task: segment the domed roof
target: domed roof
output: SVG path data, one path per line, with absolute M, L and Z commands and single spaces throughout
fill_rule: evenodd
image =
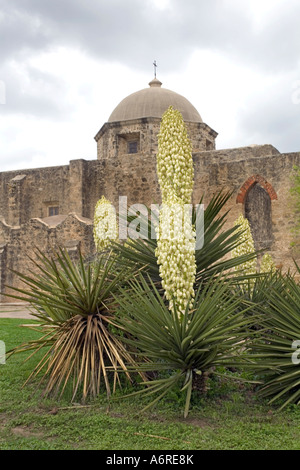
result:
M 128 96 L 119 103 L 110 116 L 108 122 L 113 122 L 130 120 L 134 119 L 150 117 L 161 118 L 164 112 L 171 106 L 181 112 L 184 121 L 198 122 L 202 122 L 201 116 L 196 109 L 185 97 L 167 89 L 161 88 L 162 83 L 158 79 L 154 78 L 149 84 L 149 87 L 136 92 Z

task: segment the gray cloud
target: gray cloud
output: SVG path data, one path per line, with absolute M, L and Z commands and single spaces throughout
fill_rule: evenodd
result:
M 150 2 L 137 0 L 123 1 L 125 0 L 104 0 L 96 2 L 92 0 L 52 0 L 48 2 L 37 0 L 0 0 L 0 7 L 4 15 L 1 24 L 1 34 L 3 38 L 0 54 L 4 59 L 12 54 L 18 55 L 22 51 L 39 50 L 59 44 L 70 45 L 81 48 L 97 57 L 123 62 L 142 69 L 149 65 L 149 61 L 158 56 L 166 70 L 177 70 L 184 65 L 190 51 L 195 48 L 214 48 L 240 61 L 251 62 L 257 67 L 264 69 L 280 70 L 284 67 L 293 66 L 299 55 L 300 33 L 298 22 L 300 15 L 300 2 L 293 0 L 289 0 L 289 8 L 285 5 L 271 14 L 265 26 L 260 32 L 256 32 L 245 7 L 248 0 L 241 2 L 228 2 L 221 0 L 200 1 L 190 0 L 172 0 L 172 10 L 161 11 L 151 7 Z
M 159 76 L 163 79 L 164 73 L 184 70 L 192 50 L 199 49 L 213 50 L 237 64 L 257 69 L 260 73 L 289 74 L 294 70 L 295 79 L 299 59 L 300 31 L 298 24 L 300 16 L 300 1 L 291 0 L 270 11 L 264 27 L 256 31 L 246 6 L 252 0 L 212 0 L 208 1 L 192 0 L 171 0 L 173 9 L 161 10 L 154 8 L 149 0 L 97 0 L 53 0 L 49 1 L 33 0 L 0 0 L 0 55 L 1 61 L 0 78 L 6 82 L 9 106 L 1 106 L 0 113 L 28 113 L 41 117 L 59 119 L 72 110 L 72 105 L 64 100 L 66 85 L 62 77 L 58 78 L 41 72 L 27 64 L 27 59 L 37 52 L 51 50 L 58 46 L 75 47 L 93 57 L 129 65 L 135 70 L 152 70 L 152 60 L 157 59 L 159 67 Z M 287 92 L 278 90 L 270 90 L 262 97 L 254 98 L 245 112 L 238 115 L 241 135 L 253 133 L 259 139 L 268 140 L 286 151 L 299 142 L 298 129 L 300 106 L 294 106 L 285 98 L 278 99 L 278 95 Z M 24 66 L 30 84 L 26 93 L 22 92 L 21 78 L 16 75 L 10 65 L 12 59 Z M 203 63 L 204 74 L 210 74 Z M 279 86 L 287 87 L 286 83 L 280 82 Z
M 37 16 L 22 8 L 18 9 L 14 2 L 6 2 L 6 0 L 2 0 L 0 3 L 0 31 L 1 35 L 0 48 L 0 56 L 2 64 L 9 59 L 19 57 L 24 51 L 31 52 L 34 50 L 42 50 L 49 44 L 51 39 L 39 23 Z
M 6 104 L 0 108 L 0 115 L 17 114 L 29 115 L 47 119 L 63 119 L 74 109 L 73 104 L 66 101 L 67 89 L 67 85 L 62 78 L 43 72 L 28 64 L 24 63 L 21 66 L 22 73 L 19 73 L 7 64 L 0 68 L 0 75 L 1 79 L 5 84 Z
M 242 138 L 248 136 L 252 136 L 254 143 L 262 144 L 267 143 L 274 145 L 279 151 L 283 153 L 287 152 L 300 151 L 299 127 L 300 119 L 300 104 L 293 103 L 292 94 L 292 82 L 288 80 L 280 80 L 267 95 L 260 93 L 251 96 L 251 100 L 246 105 L 245 109 L 239 113 L 237 117 Z

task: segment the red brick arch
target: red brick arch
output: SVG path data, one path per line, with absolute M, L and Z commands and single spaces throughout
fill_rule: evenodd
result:
M 245 201 L 246 196 L 250 189 L 257 183 L 259 183 L 266 191 L 269 195 L 271 200 L 277 200 L 278 198 L 276 193 L 272 185 L 265 180 L 264 178 L 259 175 L 254 175 L 250 177 L 249 177 L 245 183 L 244 183 L 240 189 L 239 193 L 236 200 L 236 203 L 244 203 Z

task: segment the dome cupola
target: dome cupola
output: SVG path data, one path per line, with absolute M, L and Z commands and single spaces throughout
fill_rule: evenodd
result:
M 202 122 L 201 116 L 194 106 L 184 97 L 177 93 L 162 87 L 162 83 L 156 78 L 149 82 L 149 87 L 131 94 L 120 102 L 109 117 L 108 122 L 116 122 L 144 118 L 161 118 L 164 112 L 171 106 L 182 114 L 184 121 L 195 122 Z
M 157 152 L 160 127 L 162 115 L 171 106 L 182 114 L 194 152 L 215 149 L 215 140 L 217 133 L 204 123 L 198 111 L 184 96 L 162 87 L 162 82 L 155 77 L 150 82 L 148 87 L 129 95 L 118 104 L 111 114 L 108 120 L 101 128 L 95 137 L 97 144 L 97 158 L 103 160 L 113 160 L 118 164 L 124 165 L 127 157 L 132 159 L 132 154 L 138 154 L 140 159 L 151 159 L 155 160 L 154 156 Z

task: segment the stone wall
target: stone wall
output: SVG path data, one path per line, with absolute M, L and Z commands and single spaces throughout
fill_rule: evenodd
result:
M 18 225 L 25 222 L 32 217 L 45 217 L 49 215 L 47 211 L 49 206 L 59 204 L 61 213 L 68 213 L 69 199 L 69 179 L 70 165 L 46 168 L 27 170 L 0 172 L 0 216 L 4 217 L 6 221 L 12 225 Z
M 195 171 L 194 203 L 198 202 L 202 194 L 205 194 L 205 202 L 207 203 L 215 192 L 222 190 L 234 192 L 232 196 L 224 210 L 230 210 L 227 220 L 226 228 L 231 226 L 241 213 L 245 216 L 245 199 L 248 191 L 255 184 L 260 184 L 267 192 L 271 201 L 271 213 L 273 241 L 269 251 L 278 266 L 282 266 L 286 269 L 290 268 L 294 270 L 293 255 L 299 260 L 299 255 L 293 251 L 291 244 L 294 240 L 292 229 L 295 225 L 295 214 L 290 194 L 292 169 L 294 165 L 300 165 L 300 153 L 281 154 L 271 146 L 254 147 L 254 156 L 251 148 L 230 150 L 226 152 L 220 151 L 223 157 L 218 160 L 218 151 L 194 155 Z M 265 154 L 272 150 L 270 155 Z
M 132 155 L 128 155 L 126 143 L 131 140 L 138 140 L 138 154 L 150 157 L 156 154 L 158 147 L 158 135 L 160 128 L 161 120 L 157 118 L 142 118 L 123 122 L 111 122 L 105 123 L 95 137 L 97 144 L 97 158 L 100 160 L 129 159 Z M 206 124 L 202 122 L 186 122 L 188 134 L 191 141 L 194 152 L 213 150 L 215 149 L 215 140 L 218 134 Z
M 127 196 L 128 205 L 143 203 L 149 206 L 161 201 L 156 172 L 156 157 L 154 151 L 149 154 L 144 152 L 112 158 L 87 161 L 83 160 L 74 160 L 68 165 L 58 167 L 0 173 L 0 279 L 2 291 L 5 284 L 18 285 L 17 279 L 11 269 L 30 273 L 34 268 L 27 255 L 36 247 L 49 254 L 52 247 L 58 244 L 66 246 L 71 254 L 75 256 L 80 247 L 84 254 L 92 254 L 95 250 L 93 239 L 93 219 L 96 202 L 104 195 L 118 209 L 119 196 Z M 294 225 L 294 212 L 290 196 L 291 180 L 290 176 L 294 165 L 300 165 L 300 153 L 280 154 L 271 144 L 234 149 L 203 151 L 193 154 L 195 173 L 195 180 L 193 202 L 198 203 L 203 194 L 205 205 L 217 191 L 231 191 L 232 196 L 223 210 L 230 210 L 225 228 L 232 226 L 240 213 L 245 214 L 245 206 L 251 190 L 257 184 L 261 192 L 270 202 L 270 242 L 268 249 L 278 266 L 282 266 L 286 269 L 294 267 L 293 260 L 294 253 L 291 244 L 293 237 L 291 229 Z M 50 204 L 59 205 L 59 216 L 48 217 L 48 209 Z M 265 214 L 256 214 L 256 219 L 267 218 Z
M 83 255 L 90 255 L 95 252 L 95 248 L 93 240 L 93 223 L 88 219 L 82 218 L 71 212 L 67 217 L 56 216 L 48 219 L 54 219 L 46 222 L 38 218 L 32 218 L 20 227 L 12 227 L 7 225 L 4 220 L 0 221 L 1 244 L 0 245 L 0 280 L 1 284 L 0 289 L 2 294 L 1 301 L 12 301 L 9 297 L 4 297 L 3 292 L 12 293 L 10 289 L 5 288 L 6 285 L 24 288 L 24 284 L 13 271 L 18 271 L 29 275 L 38 271 L 33 261 L 38 261 L 36 249 L 47 255 L 51 256 L 52 250 L 60 246 L 64 246 L 68 251 L 71 257 L 78 258 L 79 249 Z

